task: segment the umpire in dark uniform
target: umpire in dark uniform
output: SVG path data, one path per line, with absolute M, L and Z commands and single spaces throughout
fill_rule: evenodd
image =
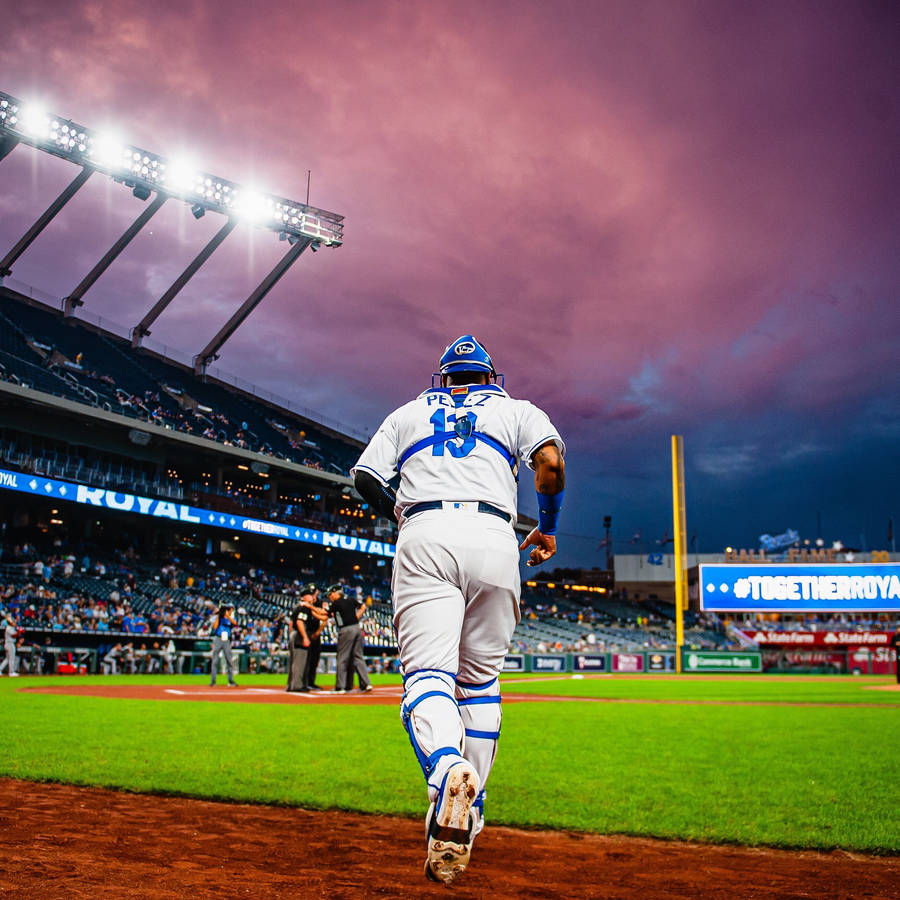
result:
M 363 636 L 359 622 L 365 612 L 366 604 L 357 602 L 345 594 L 343 586 L 335 584 L 329 589 L 328 598 L 331 604 L 330 610 L 337 629 L 337 665 L 335 692 L 345 693 L 353 689 L 353 676 L 355 671 L 359 679 L 360 691 L 367 692 L 372 690 L 363 653 Z
M 315 630 L 314 624 L 316 621 L 311 610 L 314 593 L 318 589 L 311 583 L 304 586 L 299 603 L 292 609 L 290 625 L 288 678 L 286 691 L 291 692 L 310 692 L 307 677 L 308 671 L 307 666 L 311 642 L 310 633 Z
M 306 587 L 306 589 L 311 598 L 310 605 L 310 611 L 313 617 L 307 627 L 310 644 L 307 652 L 306 675 L 306 686 L 312 691 L 319 691 L 323 689 L 316 683 L 316 679 L 321 652 L 322 634 L 329 618 L 329 614 L 326 609 L 326 600 L 320 598 L 318 586 L 310 582 Z

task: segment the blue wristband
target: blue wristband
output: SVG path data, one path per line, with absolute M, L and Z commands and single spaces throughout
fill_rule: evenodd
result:
M 562 506 L 565 490 L 561 490 L 558 494 L 549 495 L 537 492 L 538 509 L 539 513 L 538 522 L 538 530 L 545 535 L 552 536 L 556 534 L 559 515 Z

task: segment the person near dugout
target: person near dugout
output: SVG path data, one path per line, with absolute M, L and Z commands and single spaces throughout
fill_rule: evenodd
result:
M 891 636 L 890 645 L 894 648 L 895 658 L 895 675 L 898 685 L 900 685 L 900 624 L 898 624 L 893 635 Z
M 214 622 L 212 651 L 211 656 L 211 686 L 215 686 L 218 664 L 220 655 L 224 653 L 229 687 L 237 687 L 234 677 L 235 671 L 235 665 L 231 647 L 234 634 L 237 628 L 237 623 L 234 617 L 234 605 L 230 603 L 220 606 Z
M 18 633 L 18 626 L 16 618 L 11 612 L 7 611 L 0 622 L 0 626 L 3 632 L 5 657 L 2 664 L 0 664 L 0 672 L 4 666 L 7 668 L 9 677 L 18 677 L 19 673 L 17 664 L 16 641 Z

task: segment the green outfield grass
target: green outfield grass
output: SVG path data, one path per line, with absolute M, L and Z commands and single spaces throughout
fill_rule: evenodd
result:
M 486 806 L 488 821 L 516 825 L 760 845 L 900 853 L 900 760 L 900 694 L 868 688 L 889 683 L 888 678 L 764 679 L 741 675 L 727 680 L 587 678 L 527 679 L 516 676 L 506 692 L 643 700 L 711 700 L 814 705 L 777 706 L 682 703 L 508 703 L 504 708 L 503 736 Z M 164 702 L 18 693 L 17 688 L 39 684 L 86 683 L 84 678 L 0 679 L 0 775 L 222 799 L 421 816 L 424 812 L 424 783 L 394 706 Z M 106 684 L 135 683 L 205 684 L 205 677 L 133 676 L 96 679 Z M 283 677 L 244 676 L 242 685 L 282 684 Z M 394 676 L 374 676 L 375 684 L 400 681 Z

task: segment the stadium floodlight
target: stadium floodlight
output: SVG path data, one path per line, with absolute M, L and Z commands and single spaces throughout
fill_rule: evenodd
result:
M 29 104 L 21 111 L 20 120 L 23 133 L 30 136 L 36 137 L 40 137 L 48 131 L 50 121 L 50 117 L 44 108 L 37 104 Z
M 193 209 L 197 207 L 229 216 L 234 216 L 278 233 L 284 232 L 327 246 L 340 246 L 343 242 L 343 216 L 296 201 L 247 189 L 236 183 L 202 171 L 180 160 L 171 160 L 127 143 L 114 134 L 98 132 L 59 116 L 50 115 L 39 103 L 26 103 L 0 90 L 0 143 L 21 142 L 79 165 L 100 171 L 143 195 L 148 190 L 186 201 Z
M 272 201 L 257 191 L 246 189 L 234 195 L 232 207 L 240 218 L 249 222 L 256 223 L 262 222 L 272 216 Z
M 41 104 L 24 102 L 0 91 L 0 161 L 21 142 L 81 166 L 81 172 L 0 262 L 0 278 L 10 274 L 11 266 L 94 172 L 99 172 L 132 190 L 134 196 L 146 202 L 154 192 L 156 196 L 69 295 L 63 298 L 63 314 L 69 318 L 82 303 L 84 295 L 170 197 L 186 202 L 197 220 L 210 210 L 227 216 L 227 221 L 191 262 L 132 331 L 132 343 L 138 347 L 156 319 L 242 219 L 264 228 L 290 243 L 289 249 L 204 349 L 194 359 L 195 371 L 202 374 L 221 348 L 308 246 L 314 252 L 322 245 L 336 247 L 343 243 L 343 216 L 246 187 L 205 172 L 188 160 L 175 158 L 170 160 L 125 142 L 113 132 L 98 132 L 47 112 Z
M 119 173 L 124 170 L 130 155 L 126 150 L 124 143 L 119 137 L 111 134 L 100 134 L 90 139 L 84 152 L 97 165 L 112 173 Z
M 171 162 L 163 174 L 163 180 L 167 186 L 176 191 L 190 191 L 195 183 L 198 179 L 197 168 L 189 161 L 176 159 Z

